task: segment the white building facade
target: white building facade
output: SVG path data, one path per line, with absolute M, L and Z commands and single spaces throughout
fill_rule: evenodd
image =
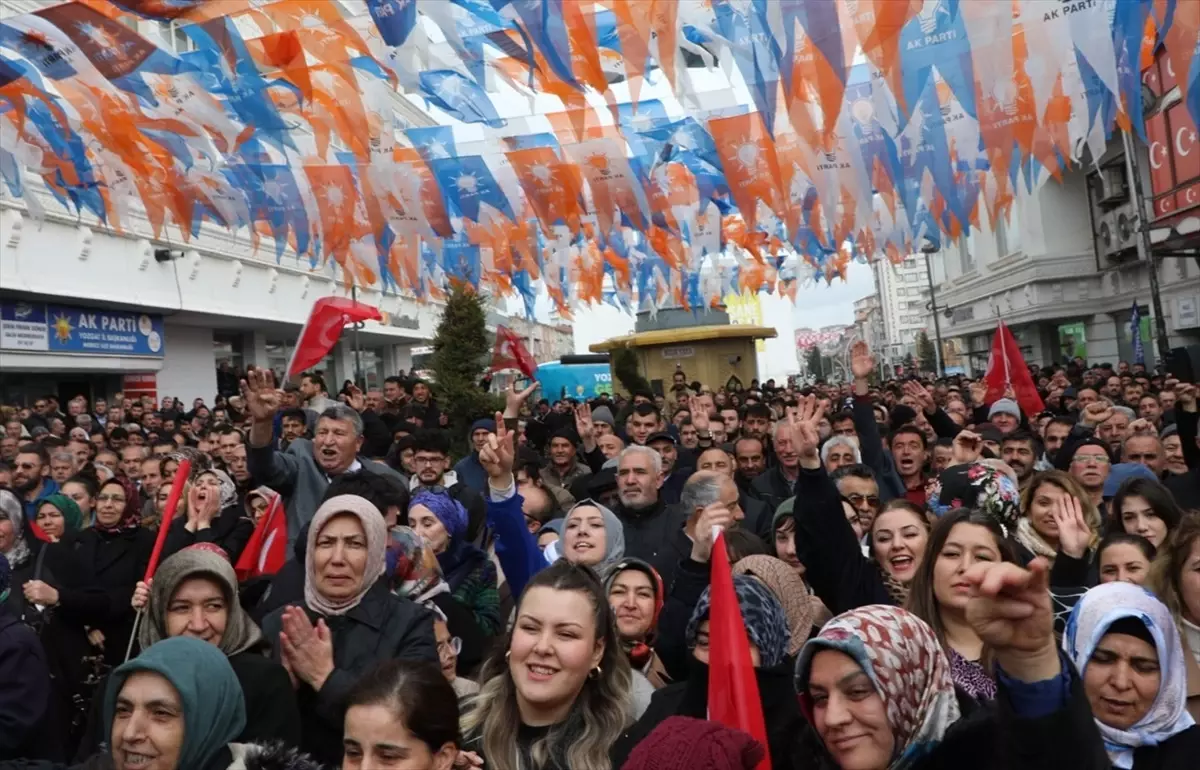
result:
M 925 257 L 922 253 L 906 256 L 903 262 L 895 264 L 886 259 L 879 259 L 871 265 L 875 281 L 880 331 L 880 345 L 872 347 L 888 367 L 901 363 L 909 355 L 916 355 L 916 338 L 921 331 L 926 331 L 932 341 L 934 337 L 928 306 L 929 296 Z M 931 265 L 935 272 L 940 270 L 935 257 Z

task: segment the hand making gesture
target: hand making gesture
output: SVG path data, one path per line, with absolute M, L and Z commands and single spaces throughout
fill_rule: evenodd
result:
M 506 403 L 503 415 L 506 418 L 516 418 L 520 416 L 521 409 L 531 395 L 539 386 L 539 382 L 533 381 L 531 384 L 522 390 L 518 391 L 515 382 L 511 383 L 506 393 Z
M 998 664 L 1006 674 L 1025 682 L 1039 682 L 1054 678 L 1062 671 L 1054 636 L 1052 603 L 1049 591 L 1049 564 L 1045 558 L 1037 558 L 1025 569 L 1012 562 L 980 562 L 972 566 L 964 576 L 971 587 L 965 617 L 982 641 L 994 652 Z
M 1052 513 L 1058 528 L 1059 543 L 1062 553 L 1076 559 L 1083 558 L 1092 540 L 1093 533 L 1085 517 L 1079 500 L 1070 495 L 1063 495 L 1055 503 Z
M 271 423 L 281 404 L 282 391 L 276 388 L 272 371 L 262 368 L 256 368 L 247 372 L 246 378 L 241 381 L 240 386 L 247 410 L 254 422 L 259 423 Z
M 487 442 L 479 451 L 479 459 L 490 479 L 489 484 L 498 489 L 506 489 L 513 485 L 513 468 L 515 455 L 514 442 L 514 433 L 508 429 L 502 416 L 498 413 L 496 417 L 496 433 L 489 436 Z
M 576 429 L 579 436 L 585 453 L 591 453 L 596 447 L 595 432 L 591 409 L 590 405 L 585 402 L 577 406 L 574 413 L 575 417 Z
M 914 399 L 920 406 L 923 412 L 927 415 L 933 415 L 937 409 L 936 405 L 932 396 L 926 388 L 918 382 L 912 381 L 905 381 L 902 386 L 906 395 Z
M 979 434 L 966 430 L 961 430 L 953 440 L 951 465 L 956 465 L 972 463 L 978 461 L 982 451 L 982 438 Z
M 820 442 L 819 424 L 824 414 L 824 404 L 814 396 L 810 395 L 801 399 L 797 410 L 786 417 L 792 433 L 792 439 L 796 445 L 802 467 L 812 469 L 820 467 L 820 460 L 818 449 Z

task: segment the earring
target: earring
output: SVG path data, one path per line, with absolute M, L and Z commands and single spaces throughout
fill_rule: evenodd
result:
M 589 678 L 593 679 L 597 679 L 602 673 L 602 668 L 598 664 L 589 674 Z

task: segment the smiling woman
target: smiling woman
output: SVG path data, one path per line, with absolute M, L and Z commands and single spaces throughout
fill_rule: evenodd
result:
M 590 569 L 560 561 L 537 573 L 525 587 L 516 608 L 516 621 L 505 640 L 483 667 L 480 692 L 461 721 L 468 749 L 481 755 L 488 770 L 610 770 L 609 749 L 626 724 L 631 680 L 629 664 L 620 647 L 613 615 L 599 580 Z

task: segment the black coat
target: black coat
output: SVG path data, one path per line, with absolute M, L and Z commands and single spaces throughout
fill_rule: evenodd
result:
M 751 487 L 755 496 L 764 502 L 772 512 L 777 509 L 779 505 L 787 499 L 793 496 L 793 484 L 784 476 L 782 470 L 777 466 L 769 468 L 751 482 Z
M 55 620 L 76 626 L 99 629 L 105 637 L 103 655 L 108 666 L 117 666 L 124 661 L 135 615 L 131 602 L 136 583 L 143 579 L 155 541 L 155 533 L 141 527 L 113 534 L 90 528 L 66 534 L 60 542 L 50 545 L 44 562 L 56 582 L 52 584 L 60 593 L 59 603 L 54 612 Z
M 1194 770 L 1200 762 L 1200 726 L 1195 725 L 1156 746 L 1147 746 L 1136 749 L 1134 753 L 1133 770 Z
M 238 501 L 222 509 L 209 528 L 191 532 L 186 530 L 187 516 L 179 516 L 171 524 L 160 560 L 165 560 L 169 556 L 197 543 L 212 543 L 222 548 L 228 555 L 231 562 L 236 563 L 255 529 L 255 522 L 246 515 L 244 505 Z
M 677 566 L 678 558 L 670 547 L 671 540 L 687 519 L 683 512 L 659 499 L 653 507 L 642 511 L 633 511 L 620 504 L 613 510 L 623 525 L 626 547 L 625 556 L 638 558 L 651 564 L 659 573 L 665 585 L 669 585 Z
M 298 746 L 302 738 L 300 716 L 290 678 L 282 665 L 265 656 L 262 648 L 236 654 L 227 658 L 241 686 L 246 714 L 246 725 L 234 742 L 238 743 L 282 741 L 287 746 Z M 75 755 L 77 762 L 82 762 L 99 751 L 109 741 L 108 726 L 103 723 L 103 698 L 107 685 L 107 678 L 96 690 L 88 717 L 88 724 Z
M 346 696 L 358 679 L 377 664 L 390 659 L 424 660 L 437 664 L 439 660 L 433 629 L 433 613 L 408 600 L 391 594 L 386 583 L 380 580 L 370 588 L 359 604 L 344 614 L 324 618 L 332 636 L 335 669 L 318 693 L 302 683 L 295 696 L 299 706 L 303 728 L 301 748 L 319 761 L 333 765 L 339 762 L 343 754 L 342 739 Z M 269 614 L 263 622 L 263 632 L 270 643 L 276 660 L 280 660 L 279 637 L 282 627 L 283 607 Z M 323 616 L 299 603 L 314 624 Z
M 20 758 L 54 759 L 59 757 L 56 736 L 58 725 L 54 724 L 56 713 L 49 670 L 43 649 L 34 631 L 21 623 L 4 606 L 0 604 L 0 760 Z

